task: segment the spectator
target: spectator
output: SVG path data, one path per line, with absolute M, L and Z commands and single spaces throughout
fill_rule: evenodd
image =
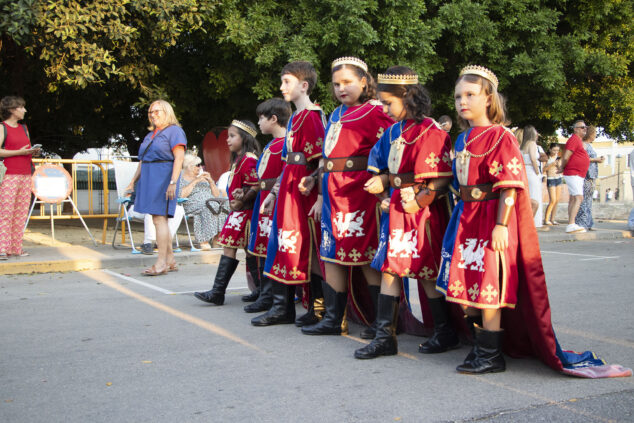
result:
M 557 205 L 560 197 L 563 182 L 562 177 L 558 172 L 560 157 L 558 156 L 560 149 L 559 145 L 555 141 L 549 146 L 548 155 L 548 159 L 544 168 L 547 176 L 547 187 L 549 195 L 549 203 L 546 210 L 545 219 L 545 225 L 556 225 L 559 223 L 555 220 Z
M 583 145 L 582 139 L 586 134 L 586 126 L 583 120 L 578 120 L 573 126 L 573 134 L 566 143 L 559 171 L 563 171 L 564 178 L 570 194 L 568 206 L 568 224 L 566 228 L 566 233 L 581 233 L 587 231 L 576 223 L 575 219 L 583 198 L 583 183 L 589 167 L 589 157 Z
M 610 202 L 612 200 L 613 196 L 613 194 L 610 188 L 607 188 L 606 193 L 606 202 Z
M 151 132 L 147 134 L 139 150 L 140 163 L 127 191 L 133 191 L 137 180 L 140 180 L 135 201 L 136 212 L 151 214 L 157 233 L 158 257 L 155 264 L 144 271 L 142 275 L 151 276 L 163 275 L 170 271 L 177 271 L 168 223 L 168 218 L 174 216 L 177 203 L 179 180 L 187 142 L 186 136 L 179 123 L 170 104 L 163 100 L 157 100 L 151 104 L 148 112 L 149 128 Z
M 631 180 L 631 184 L 633 195 L 634 193 L 634 150 L 632 150 L 629 155 L 629 163 Z M 628 221 L 628 229 L 634 231 L 634 209 L 633 207 L 629 216 Z
M 22 248 L 23 233 L 28 213 L 31 196 L 31 179 L 32 155 L 39 155 L 40 151 L 39 145 L 31 146 L 29 133 L 26 125 L 18 123 L 24 118 L 26 112 L 24 98 L 12 96 L 8 96 L 0 99 L 0 116 L 3 121 L 0 125 L 0 155 L 6 168 L 6 174 L 0 180 L 0 260 L 6 260 L 10 255 L 17 256 L 25 256 L 29 255 Z
M 542 179 L 538 162 L 539 156 L 537 148 L 537 131 L 533 126 L 529 125 L 523 128 L 522 141 L 520 147 L 523 156 L 528 182 L 529 193 L 531 200 L 531 205 L 533 217 L 535 217 L 541 205 L 542 187 Z M 541 218 L 539 224 L 536 224 L 536 227 L 541 227 Z
M 451 132 L 450 131 L 452 127 L 452 119 L 447 115 L 441 115 L 443 116 L 439 117 L 438 122 L 441 128 L 442 129 L 447 132 Z
M 197 242 L 202 246 L 207 243 L 213 246 L 213 239 L 222 229 L 228 213 L 226 207 L 223 213 L 220 209 L 217 213 L 213 213 L 211 207 L 207 206 L 209 200 L 223 196 L 220 191 L 212 179 L 209 173 L 204 171 L 200 167 L 201 159 L 191 153 L 187 153 L 184 158 L 180 189 L 180 197 L 189 199 L 183 205 L 187 214 L 193 217 L 194 225 L 194 234 Z
M 596 230 L 593 228 L 594 224 L 592 216 L 592 197 L 594 190 L 595 181 L 598 176 L 598 163 L 603 163 L 605 157 L 597 157 L 597 154 L 591 145 L 596 137 L 596 128 L 592 126 L 587 127 L 587 132 L 583 140 L 585 149 L 590 159 L 590 165 L 584 180 L 583 191 L 583 199 L 576 217 L 576 223 L 587 230 Z

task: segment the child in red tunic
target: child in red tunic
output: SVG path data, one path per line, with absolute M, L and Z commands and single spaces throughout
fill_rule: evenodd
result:
M 317 167 L 321 153 L 324 136 L 324 115 L 320 107 L 312 103 L 309 96 L 318 78 L 313 66 L 307 62 L 300 61 L 287 64 L 282 70 L 281 75 L 282 84 L 280 88 L 285 100 L 293 102 L 297 109 L 289 121 L 282 156 L 287 163 L 278 183 L 264 201 L 260 210 L 264 215 L 273 212 L 272 235 L 267 250 L 264 274 L 273 281 L 273 306 L 267 313 L 252 319 L 252 325 L 259 326 L 294 323 L 299 326 L 318 322 L 314 312 L 314 300 L 320 297 L 321 285 L 321 271 L 316 251 L 319 244 L 320 232 L 315 222 L 309 215 L 317 198 L 316 189 L 303 195 L 299 190 L 299 184 L 302 178 L 311 174 Z M 295 321 L 294 294 L 296 285 L 305 284 L 310 281 L 309 311 Z
M 384 113 L 380 102 L 373 99 L 376 94 L 376 85 L 365 62 L 355 57 L 342 57 L 332 62 L 332 80 L 335 96 L 342 104 L 331 113 L 327 129 L 320 169 L 324 176 L 320 184 L 320 194 L 314 208 L 316 220 L 321 220 L 322 238 L 320 256 L 325 263 L 326 282 L 323 287 L 326 314 L 318 324 L 302 327 L 302 333 L 310 335 L 338 335 L 342 333 L 342 326 L 348 298 L 349 273 L 353 267 L 360 268 L 367 283 L 372 301 L 376 308 L 380 286 L 380 273 L 369 266 L 378 246 L 378 232 L 379 210 L 377 197 L 363 190 L 364 183 L 372 176 L 366 171 L 368 154 L 388 126 L 395 122 Z M 362 338 L 374 339 L 374 329 L 368 328 L 362 332 Z M 311 190 L 317 178 L 307 177 L 305 190 Z M 360 303 L 354 300 L 354 283 L 351 287 L 352 304 L 356 306 Z M 361 313 L 369 310 L 356 309 L 364 320 L 370 320 Z M 366 290 L 363 281 L 358 281 L 358 288 Z
M 418 84 L 418 75 L 409 68 L 402 66 L 394 66 L 378 76 L 378 94 L 387 114 L 398 122 L 386 130 L 369 155 L 368 171 L 375 174 L 365 185 L 365 189 L 371 194 L 380 194 L 389 188 L 389 197 L 383 202 L 389 205 L 389 223 L 383 226 L 377 257 L 382 271 L 381 291 L 378 301 L 378 310 L 375 322 L 376 335 L 370 344 L 355 351 L 355 358 L 366 359 L 397 354 L 396 328 L 402 280 L 405 276 L 420 281 L 428 297 L 442 301 L 442 295 L 435 291 L 435 278 L 437 274 L 443 234 L 449 219 L 449 210 L 446 188 L 452 176 L 449 157 L 451 146 L 450 138 L 433 119 L 427 117 L 431 109 L 431 101 L 425 90 Z M 437 327 L 442 317 L 447 327 L 446 307 L 437 307 L 444 314 L 434 313 L 434 319 Z M 458 339 L 452 330 L 453 338 L 447 340 L 444 345 L 434 345 L 435 348 L 447 348 L 458 344 Z
M 265 147 L 257 165 L 257 171 L 259 179 L 257 188 L 258 192 L 253 209 L 250 238 L 247 252 L 259 258 L 260 282 L 259 296 L 255 298 L 255 302 L 244 307 L 245 312 L 252 313 L 266 311 L 271 308 L 272 302 L 271 280 L 263 275 L 264 265 L 272 225 L 271 216 L 259 212 L 261 202 L 267 197 L 278 178 L 281 174 L 284 167 L 284 163 L 281 158 L 286 128 L 291 112 L 289 103 L 280 98 L 274 98 L 261 103 L 257 108 L 258 124 L 262 133 L 271 135 L 275 138 Z
M 227 286 L 239 263 L 236 257 L 237 248 L 246 248 L 249 230 L 249 226 L 254 200 L 257 194 L 255 188 L 258 182 L 258 177 L 256 169 L 257 155 L 260 150 L 259 145 L 255 138 L 257 132 L 253 123 L 249 121 L 233 120 L 229 128 L 227 141 L 232 158 L 232 166 L 227 189 L 231 211 L 219 236 L 218 243 L 224 247 L 212 289 L 205 292 L 195 292 L 195 297 L 206 302 L 218 305 L 223 305 Z M 247 267 L 251 273 L 258 277 L 257 258 L 247 253 Z

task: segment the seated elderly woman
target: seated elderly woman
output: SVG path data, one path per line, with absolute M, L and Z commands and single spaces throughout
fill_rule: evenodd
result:
M 206 243 L 213 245 L 213 238 L 221 231 L 228 214 L 228 205 L 223 197 L 227 197 L 218 188 L 208 172 L 204 172 L 200 167 L 201 159 L 191 153 L 187 153 L 184 159 L 180 187 L 180 197 L 189 199 L 183 205 L 186 213 L 194 218 L 194 234 L 197 242 L 202 246 Z

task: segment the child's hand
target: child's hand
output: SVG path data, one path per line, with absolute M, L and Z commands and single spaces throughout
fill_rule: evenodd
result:
M 298 186 L 300 193 L 306 196 L 310 195 L 310 193 L 315 186 L 315 178 L 311 176 L 306 176 L 301 179 L 301 180 Z
M 244 193 L 242 189 L 240 188 L 236 188 L 232 193 L 233 198 L 236 200 L 241 200 L 243 197 Z
M 243 202 L 235 199 L 230 201 L 230 209 L 233 211 L 237 211 L 242 210 L 242 209 L 244 206 Z
M 321 220 L 322 207 L 323 203 L 323 199 L 322 195 L 318 195 L 316 202 L 314 204 L 311 209 L 309 213 L 309 216 L 313 215 L 315 222 L 320 222 Z
M 410 202 L 415 200 L 415 195 L 413 187 L 405 187 L 400 190 L 401 199 L 403 203 Z
M 260 209 L 260 214 L 264 215 L 268 215 L 272 214 L 273 210 L 274 210 L 276 197 L 272 194 L 269 193 L 269 194 L 262 203 Z
M 384 191 L 384 185 L 382 180 L 381 175 L 376 175 L 372 177 L 365 183 L 364 187 L 365 188 L 363 189 L 372 194 L 378 194 Z
M 381 210 L 386 213 L 389 212 L 390 204 L 390 199 L 389 197 L 384 199 L 381 202 Z
M 410 201 L 401 201 L 401 205 L 402 205 L 404 211 L 411 214 L 416 213 L 421 209 L 417 202 L 414 200 Z
M 502 252 L 508 248 L 508 228 L 500 225 L 496 225 L 493 230 L 491 235 L 492 243 L 492 247 L 494 251 L 498 252 Z

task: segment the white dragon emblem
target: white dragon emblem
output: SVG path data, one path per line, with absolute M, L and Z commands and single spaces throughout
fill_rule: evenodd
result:
M 343 212 L 337 212 L 336 214 L 335 225 L 338 231 L 338 237 L 352 237 L 354 236 L 359 237 L 365 236 L 363 226 L 363 219 L 365 214 L 365 210 L 360 212 L 359 210 L 351 213 L 345 213 L 345 218 Z
M 244 212 L 234 212 L 232 213 L 231 213 L 227 221 L 227 227 L 230 228 L 237 230 L 240 230 L 245 216 Z
M 480 272 L 484 272 L 484 264 L 483 260 L 484 256 L 484 249 L 488 244 L 489 240 L 479 240 L 476 238 L 467 238 L 464 244 L 460 244 L 459 247 L 461 259 L 457 266 L 460 268 L 473 270 L 477 270 Z
M 278 237 L 278 250 L 282 252 L 288 252 L 292 254 L 296 254 L 296 250 L 295 246 L 298 239 L 296 234 L 294 234 L 295 230 L 290 230 L 286 231 L 279 228 Z
M 268 217 L 264 217 L 260 220 L 259 227 L 259 235 L 262 237 L 269 237 L 271 232 L 272 226 L 273 221 Z
M 417 241 L 418 233 L 416 229 L 414 229 L 404 233 L 403 229 L 393 229 L 390 238 L 388 255 L 391 257 L 398 257 L 404 258 L 410 256 L 414 258 L 420 257 L 417 250 Z

